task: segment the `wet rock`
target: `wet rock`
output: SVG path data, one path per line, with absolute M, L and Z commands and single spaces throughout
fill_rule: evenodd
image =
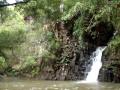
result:
M 103 65 L 101 69 L 99 77 L 99 81 L 106 82 L 113 82 L 120 83 L 120 60 L 119 62 L 120 58 L 120 54 L 119 56 L 120 50 L 117 51 L 119 52 L 115 52 L 110 49 L 110 50 L 107 51 L 106 49 L 106 52 L 103 53 L 103 58 L 102 59 Z

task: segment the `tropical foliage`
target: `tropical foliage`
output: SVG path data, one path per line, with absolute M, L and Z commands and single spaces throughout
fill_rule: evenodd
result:
M 109 47 L 113 49 L 116 48 L 118 49 L 120 45 L 120 35 L 119 37 L 120 31 L 120 1 L 118 0 L 30 0 L 29 2 L 21 4 L 17 4 L 16 6 L 8 7 L 0 7 L 0 70 L 5 67 L 5 68 L 10 67 L 16 70 L 23 69 L 29 66 L 36 65 L 39 61 L 39 65 L 41 65 L 42 60 L 44 59 L 44 61 L 56 60 L 57 56 L 57 51 L 60 47 L 60 42 L 56 39 L 55 34 L 55 23 L 59 21 L 64 21 L 68 19 L 74 15 L 76 13 L 80 11 L 81 15 L 75 23 L 74 30 L 73 34 L 77 39 L 82 47 L 82 38 L 83 32 L 87 32 L 90 31 L 90 27 L 91 28 L 99 22 L 102 21 L 108 21 L 112 22 L 116 29 L 118 35 L 115 36 L 109 44 Z M 62 13 L 60 9 L 64 9 Z M 61 5 L 63 5 L 63 8 L 61 8 Z

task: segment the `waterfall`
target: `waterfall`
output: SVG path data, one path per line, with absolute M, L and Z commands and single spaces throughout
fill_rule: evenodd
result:
M 97 82 L 98 77 L 100 69 L 101 69 L 102 65 L 101 59 L 102 57 L 102 53 L 105 49 L 107 47 L 98 47 L 94 53 L 93 51 L 93 53 L 90 57 L 91 62 L 92 60 L 92 64 L 90 72 L 88 72 L 88 74 L 85 80 L 85 82 Z

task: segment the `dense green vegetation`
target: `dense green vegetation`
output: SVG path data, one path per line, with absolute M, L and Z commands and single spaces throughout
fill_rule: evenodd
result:
M 91 28 L 95 26 L 98 22 L 103 21 L 107 21 L 112 22 L 116 30 L 117 34 L 117 35 L 113 37 L 111 41 L 108 45 L 110 50 L 114 51 L 120 49 L 120 0 L 30 0 L 29 2 L 21 4 L 17 4 L 16 6 L 10 7 L 0 7 L 0 73 L 5 73 L 8 75 L 19 75 L 22 73 L 29 73 L 32 75 L 29 77 L 33 77 L 39 73 L 41 69 L 51 62 L 56 62 L 54 61 L 59 60 L 59 55 L 57 55 L 61 52 L 58 52 L 61 47 L 61 43 L 56 36 L 57 36 L 55 28 L 55 23 L 59 21 L 64 21 L 72 17 L 76 13 L 80 11 L 81 14 L 77 20 L 76 20 L 73 32 L 73 36 L 77 39 L 79 43 L 79 47 L 84 47 L 82 37 L 84 32 L 91 32 Z M 60 60 L 62 61 L 57 61 L 57 63 L 61 63 L 63 64 L 67 62 L 64 60 Z M 61 9 L 60 7 L 61 5 L 65 6 Z M 95 33 L 91 33 L 93 34 L 93 39 Z

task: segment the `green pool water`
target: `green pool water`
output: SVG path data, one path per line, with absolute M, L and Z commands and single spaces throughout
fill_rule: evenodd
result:
M 82 83 L 78 81 L 47 81 L 31 80 L 4 80 L 0 81 L 0 90 L 120 90 L 120 84 L 110 83 Z

